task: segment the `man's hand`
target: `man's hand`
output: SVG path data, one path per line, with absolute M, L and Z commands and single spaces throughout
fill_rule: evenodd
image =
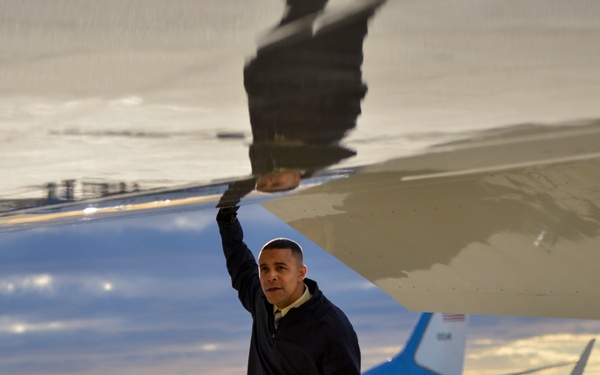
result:
M 224 207 L 220 208 L 216 217 L 217 222 L 218 221 L 225 222 L 232 224 L 237 220 L 237 212 L 239 208 L 239 206 L 231 206 L 229 207 Z

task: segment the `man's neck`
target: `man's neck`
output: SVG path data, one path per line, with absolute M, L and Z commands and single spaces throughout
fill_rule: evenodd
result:
M 295 301 L 291 304 L 284 308 L 279 308 L 278 306 L 274 305 L 274 311 L 279 310 L 282 312 L 282 316 L 286 316 L 285 315 L 290 309 L 299 307 L 300 306 L 311 298 L 311 294 L 307 286 L 304 283 L 304 291 L 302 295 Z

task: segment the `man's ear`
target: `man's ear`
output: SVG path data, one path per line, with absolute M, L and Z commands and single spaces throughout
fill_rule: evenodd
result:
M 304 264 L 300 269 L 299 271 L 301 279 L 303 280 L 305 277 L 307 272 L 307 268 Z

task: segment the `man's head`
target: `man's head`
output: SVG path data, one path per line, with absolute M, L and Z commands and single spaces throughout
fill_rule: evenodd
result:
M 294 241 L 283 238 L 278 238 L 271 241 L 264 245 L 259 254 L 258 260 L 260 281 L 264 293 L 268 301 L 281 309 L 285 308 L 301 297 L 304 292 L 304 279 L 307 269 L 303 262 L 303 254 L 300 245 Z
M 263 192 L 275 192 L 291 190 L 299 186 L 301 179 L 301 175 L 300 171 L 294 170 L 288 171 L 273 171 L 258 177 L 256 187 L 257 190 Z

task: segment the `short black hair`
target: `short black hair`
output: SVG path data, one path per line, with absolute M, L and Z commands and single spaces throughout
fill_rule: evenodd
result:
M 299 260 L 302 265 L 303 263 L 303 251 L 301 247 L 297 242 L 287 238 L 276 238 L 266 243 L 262 248 L 261 251 L 265 250 L 282 249 L 290 249 L 295 257 Z

